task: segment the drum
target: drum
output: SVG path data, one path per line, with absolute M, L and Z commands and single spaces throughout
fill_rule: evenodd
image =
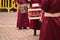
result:
M 35 8 L 32 8 L 28 9 L 28 16 L 29 20 L 40 19 L 40 18 L 41 14 L 40 16 L 42 10 L 39 8 L 33 9 Z

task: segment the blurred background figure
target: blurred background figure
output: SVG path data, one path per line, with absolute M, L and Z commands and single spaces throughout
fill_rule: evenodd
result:
M 40 23 L 39 18 L 37 19 L 35 18 L 34 20 L 34 17 L 40 17 L 40 10 L 39 11 L 35 11 L 33 10 L 28 13 L 29 14 L 28 18 L 29 16 L 29 25 L 30 29 L 33 29 L 34 30 L 34 34 L 36 37 L 36 30 L 40 30 L 41 22 Z M 39 5 L 40 1 L 41 0 L 30 0 L 31 4 L 31 5 L 30 9 L 27 10 L 34 9 L 40 9 L 40 4 Z M 31 18 L 32 18 L 32 19 L 31 20 Z
M 15 3 L 18 4 L 18 12 L 17 23 L 17 27 L 20 29 L 22 29 L 23 26 L 23 29 L 27 29 L 27 28 L 29 25 L 28 15 L 28 11 L 27 0 L 15 0 Z

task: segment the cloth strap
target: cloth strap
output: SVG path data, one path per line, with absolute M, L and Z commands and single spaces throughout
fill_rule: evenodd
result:
M 47 17 L 60 17 L 60 12 L 58 13 L 49 13 L 45 12 L 44 16 Z

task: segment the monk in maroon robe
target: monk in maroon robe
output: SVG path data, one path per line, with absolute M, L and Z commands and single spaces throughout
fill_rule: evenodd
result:
M 36 30 L 39 30 L 40 28 L 41 21 L 40 23 L 39 19 L 32 19 L 31 21 L 30 19 L 29 25 L 30 29 L 34 29 L 34 35 L 36 35 Z M 39 2 L 39 0 L 32 0 L 30 1 L 31 3 L 31 8 L 33 9 L 34 8 L 35 9 L 40 7 Z M 39 6 L 38 7 L 38 5 L 39 5 Z
M 22 29 L 22 26 L 24 30 L 25 29 L 29 26 L 28 14 L 28 10 L 26 9 L 28 9 L 26 0 L 15 0 L 15 3 L 18 3 L 18 12 L 17 23 L 17 27 L 20 29 Z
M 42 25 L 40 31 L 40 36 L 39 40 L 60 40 L 60 0 L 41 0 L 41 8 L 45 11 L 43 20 Z

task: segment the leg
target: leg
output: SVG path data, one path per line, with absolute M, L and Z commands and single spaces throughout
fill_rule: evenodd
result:
M 36 29 L 34 29 L 34 36 L 36 36 Z
M 27 29 L 27 27 L 23 27 L 23 29 Z
M 23 28 L 21 27 L 19 27 L 19 30 Z

